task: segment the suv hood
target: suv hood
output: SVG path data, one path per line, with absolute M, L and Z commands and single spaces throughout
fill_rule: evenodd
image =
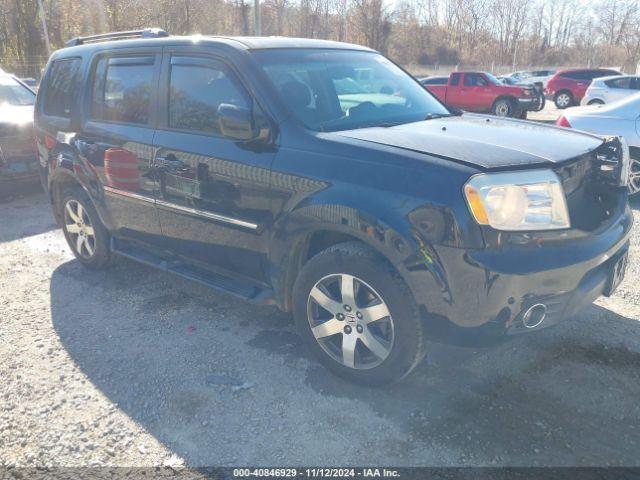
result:
M 461 116 L 447 117 L 389 127 L 376 127 L 337 132 L 328 134 L 395 147 L 406 150 L 433 155 L 484 169 L 507 167 L 513 167 L 563 162 L 595 149 L 604 141 L 597 136 L 543 124 L 472 114 L 465 114 Z

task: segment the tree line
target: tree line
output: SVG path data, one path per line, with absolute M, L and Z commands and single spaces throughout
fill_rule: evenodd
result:
M 640 57 L 640 0 L 261 0 L 262 34 L 320 38 L 363 44 L 382 52 L 402 65 L 433 67 L 440 65 L 463 65 L 468 66 L 507 65 L 516 68 L 530 66 L 615 66 L 635 73 Z M 253 0 L 42 0 L 42 12 L 37 0 L 0 0 L 0 67 L 24 76 L 38 77 L 48 55 L 44 38 L 42 20 L 46 22 L 52 49 L 61 48 L 67 40 L 75 36 L 156 26 L 175 34 L 253 35 Z

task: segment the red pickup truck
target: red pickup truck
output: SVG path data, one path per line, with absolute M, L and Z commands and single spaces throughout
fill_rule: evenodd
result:
M 488 72 L 455 72 L 450 74 L 447 85 L 426 84 L 425 88 L 433 94 L 446 105 L 464 110 L 479 112 L 490 112 L 498 116 L 526 118 L 527 112 L 540 110 L 543 105 L 543 98 L 538 90 L 533 85 L 505 85 Z

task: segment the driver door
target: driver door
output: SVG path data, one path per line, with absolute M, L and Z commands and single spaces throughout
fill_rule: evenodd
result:
M 482 75 L 475 73 L 464 74 L 463 83 L 460 89 L 460 103 L 464 105 L 461 108 L 473 111 L 481 111 L 486 109 L 486 105 L 491 103 L 490 99 L 487 103 L 487 96 L 490 95 L 490 87 L 487 79 L 485 79 Z

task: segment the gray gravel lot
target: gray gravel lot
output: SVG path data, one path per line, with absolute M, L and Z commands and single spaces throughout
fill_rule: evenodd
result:
M 491 348 L 470 348 L 431 344 L 427 359 L 403 383 L 375 390 L 351 385 L 334 377 L 305 355 L 289 316 L 273 308 L 257 307 L 205 289 L 188 281 L 124 260 L 108 271 L 89 271 L 74 260 L 52 218 L 44 194 L 38 193 L 0 204 L 0 465 L 102 465 L 123 466 L 182 465 L 514 465 L 640 465 L 640 235 L 635 227 L 628 277 L 614 298 L 602 299 L 577 318 L 538 333 L 515 338 Z M 636 219 L 640 216 L 640 203 L 634 203 Z

